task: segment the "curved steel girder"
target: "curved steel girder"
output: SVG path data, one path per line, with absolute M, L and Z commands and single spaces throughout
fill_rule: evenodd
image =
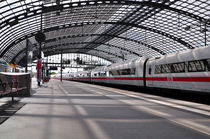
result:
M 77 23 L 71 24 L 66 24 L 61 26 L 57 26 L 49 28 L 43 30 L 44 33 L 56 30 L 70 28 L 74 27 L 78 27 L 86 25 L 103 24 L 109 24 L 113 25 L 112 24 L 116 25 L 129 26 L 138 28 L 147 30 L 152 32 L 157 33 L 174 40 L 180 43 L 186 47 L 191 49 L 195 48 L 193 47 L 189 44 L 181 39 L 182 38 L 177 38 L 177 37 L 164 32 L 159 30 L 147 27 L 140 25 L 128 23 L 120 22 L 94 22 L 96 21 L 92 22 Z M 0 57 L 4 57 L 3 56 L 11 47 L 20 42 L 30 37 L 35 36 L 36 32 L 35 32 L 33 33 L 32 33 L 26 36 L 25 38 L 23 37 L 18 40 L 15 41 L 11 44 L 5 49 L 4 50 L 1 54 Z
M 52 54 L 52 55 L 56 54 L 60 54 L 62 50 L 64 53 L 70 53 L 72 49 L 75 50 L 82 49 L 84 48 L 69 48 L 71 49 L 67 48 L 63 48 L 65 49 L 56 49 L 56 51 L 54 52 L 48 51 L 50 52 L 45 52 L 45 55 L 48 56 L 50 56 L 47 54 Z M 116 54 L 109 52 L 101 50 L 94 49 L 91 51 L 101 52 L 115 57 L 120 59 L 124 59 L 123 56 L 120 56 Z M 102 56 L 96 54 L 93 56 L 96 56 L 104 59 L 111 62 L 115 62 L 114 61 L 106 57 L 102 57 Z M 93 55 L 91 54 L 87 52 L 88 53 L 83 53 L 86 54 Z
M 165 53 L 159 49 L 152 46 L 141 41 L 136 40 L 129 38 L 124 37 L 110 34 L 75 34 L 77 35 L 72 35 L 64 36 L 60 37 L 47 40 L 46 43 L 49 42 L 53 42 L 59 40 L 70 38 L 83 37 L 99 36 L 103 36 L 107 37 L 118 38 L 129 41 L 137 43 L 149 48 L 150 48 L 155 51 L 156 51 L 161 54 L 163 55 L 167 54 Z
M 67 4 L 63 4 L 55 6 L 41 8 L 30 12 L 29 13 L 25 13 L 12 18 L 5 21 L 5 24 L 3 21 L 2 24 L 1 23 L 0 28 L 5 26 L 12 22 L 9 21 L 19 20 L 18 21 L 41 13 L 43 10 L 43 13 L 47 13 L 53 11 L 60 10 L 60 8 L 62 9 L 73 8 L 86 6 L 90 6 L 95 5 L 95 6 L 99 5 L 108 4 L 116 4 L 131 5 L 131 4 L 147 6 L 153 7 L 161 9 L 166 9 L 171 10 L 177 12 L 181 14 L 184 14 L 193 18 L 197 19 L 201 21 L 205 21 L 207 23 L 205 24 L 210 24 L 210 21 L 196 15 L 180 10 L 170 7 L 167 5 L 162 4 L 158 3 L 145 1 L 143 2 L 134 1 L 130 1 L 112 0 L 103 0 L 99 2 L 95 1 L 81 2 L 75 2 Z M 70 6 L 67 6 L 68 5 Z
M 119 25 L 126 26 L 134 27 L 146 30 L 162 35 L 180 43 L 186 47 L 190 48 L 191 49 L 195 48 L 191 46 L 191 45 L 184 41 L 182 39 L 175 36 L 169 34 L 165 32 L 152 28 L 141 25 L 131 23 L 121 22 L 98 22 L 92 21 L 94 22 L 87 22 L 81 23 L 69 24 L 69 25 L 67 24 L 62 26 L 58 26 L 46 29 L 44 29 L 44 32 L 47 32 L 56 30 L 69 28 L 74 27 L 78 27 L 86 25 L 103 24 Z
M 113 63 L 114 62 L 116 61 L 111 60 L 106 57 L 99 56 L 94 54 L 84 53 L 80 53 L 83 54 L 87 54 L 101 58 Z M 50 56 L 62 53 L 59 51 L 55 51 L 57 52 L 45 53 L 45 56 Z M 24 55 L 23 57 L 18 63 L 17 61 L 18 65 L 22 65 L 20 64 L 21 62 L 21 60 L 22 62 L 25 57 Z M 73 52 L 64 51 L 63 54 L 71 53 Z M 103 52 L 103 51 L 98 50 L 94 49 L 94 51 L 101 52 Z M 35 60 L 34 57 L 35 59 L 36 55 L 33 55 L 33 60 Z M 118 58 L 123 59 L 123 57 L 117 56 Z M 116 56 L 114 54 L 110 54 L 110 55 Z M 107 53 L 108 54 L 110 53 L 105 52 L 103 53 Z M 79 49 L 77 48 L 76 48 L 74 49 Z M 59 50 L 61 50 L 60 48 Z M 68 48 L 67 50 L 69 50 Z M 73 53 L 75 53 L 74 51 Z
M 83 53 L 80 54 L 87 54 L 98 57 L 104 59 L 113 63 L 114 62 L 116 62 L 112 60 L 107 58 L 108 57 L 103 57 L 95 54 Z M 45 53 L 45 56 L 50 56 L 62 53 L 60 52 L 62 50 L 60 49 L 59 49 L 55 52 L 53 52 Z M 102 51 L 95 49 L 93 51 L 101 52 L 106 53 L 113 56 L 117 57 L 121 59 L 123 59 L 123 57 L 104 51 Z M 67 50 L 69 50 L 71 49 L 67 49 L 66 48 L 66 52 L 65 49 L 62 49 L 63 50 L 64 50 L 63 54 L 70 53 L 71 53 L 73 52 L 68 52 Z M 18 62 L 16 63 L 20 64 L 23 59 L 25 59 L 25 56 L 23 56 L 23 58 Z M 33 60 L 36 60 L 34 58 L 38 55 L 33 55 Z M 81 49 L 79 48 L 74 48 L 77 49 Z M 74 51 L 73 54 L 74 53 L 75 53 Z
M 95 36 L 104 36 L 113 37 L 120 38 L 122 39 L 131 41 L 145 46 L 154 50 L 155 51 L 159 52 L 159 53 L 163 55 L 167 54 L 162 51 L 158 49 L 143 42 L 132 39 L 127 38 L 114 35 L 104 34 L 78 34 L 76 35 L 72 35 L 64 36 L 60 37 L 47 40 L 46 41 L 45 43 L 52 42 L 54 42 L 58 40 L 69 38 L 80 37 Z M 24 49 L 22 50 L 16 55 L 15 55 L 11 61 L 13 62 L 16 58 L 17 57 L 23 52 L 26 50 Z M 89 49 L 85 49 L 87 50 L 91 50 L 90 47 Z M 122 47 L 117 47 L 120 48 Z
M 142 5 L 143 5 L 147 6 L 161 9 L 165 9 L 176 12 L 180 14 L 182 14 L 190 17 L 200 21 L 201 22 L 203 22 L 210 25 L 210 20 L 204 18 L 199 16 L 192 13 L 189 13 L 189 12 L 178 9 L 171 7 L 168 5 L 166 5 L 159 3 L 148 1 L 144 1 Z
M 177 37 L 164 32 L 159 30 L 148 27 L 141 25 L 134 24 L 130 23 L 122 22 L 97 22 L 93 21 L 95 22 L 89 22 L 79 23 L 67 25 L 63 25 L 61 28 L 61 26 L 51 27 L 53 28 L 44 29 L 44 32 L 55 31 L 53 30 L 64 29 L 74 27 L 78 27 L 86 25 L 101 24 L 110 24 L 126 26 L 134 27 L 150 31 L 155 33 L 160 34 L 164 36 L 174 40 L 191 49 L 193 48 L 192 46 L 179 38 L 177 38 Z
M 80 7 L 90 6 L 109 5 L 136 5 L 152 7 L 161 9 L 165 9 L 176 12 L 180 14 L 183 14 L 200 21 L 201 22 L 203 22 L 207 24 L 210 24 L 210 21 L 204 18 L 199 16 L 192 13 L 187 12 L 182 10 L 170 7 L 167 5 L 162 4 L 148 1 L 138 1 L 120 0 L 103 0 L 97 1 L 94 0 L 90 1 L 84 1 L 74 2 L 56 5 L 48 7 L 40 6 L 42 5 L 36 6 L 41 8 L 31 11 L 29 10 L 25 10 L 29 12 L 27 13 L 20 14 L 16 16 L 15 16 L 4 21 L 0 26 L 0 28 L 2 28 L 8 25 L 11 25 L 14 21 L 17 22 L 26 18 L 41 14 L 42 13 L 47 13 L 67 9 L 71 8 L 69 9 Z M 6 15 L 9 16 L 11 16 L 11 14 Z M 18 8 L 17 6 L 16 8 Z
M 24 49 L 20 51 L 14 56 L 10 62 L 12 63 L 16 63 L 14 62 L 15 60 L 20 54 L 25 53 L 26 49 L 25 47 Z M 37 52 L 38 54 L 37 48 L 34 52 L 33 50 L 33 56 L 35 56 L 34 53 Z M 23 57 L 25 57 L 24 55 Z
M 113 24 L 117 25 L 128 26 L 142 29 L 153 32 L 158 34 L 162 34 L 161 35 L 171 39 L 178 42 L 186 47 L 190 49 L 191 49 L 195 48 L 193 47 L 188 43 L 184 41 L 180 38 L 177 37 L 165 32 L 152 28 L 141 25 L 131 23 L 121 22 L 98 22 L 98 24 Z
M 131 50 L 124 48 L 109 44 L 104 43 L 90 42 L 77 42 L 73 43 L 63 43 L 58 45 L 46 47 L 45 47 L 41 50 L 51 49 L 55 47 L 64 46 L 74 45 L 81 44 L 91 44 L 104 45 L 120 49 L 121 50 L 128 52 L 137 56 L 142 57 L 141 55 Z M 95 49 L 89 48 L 83 48 L 81 49 L 93 50 Z
M 46 48 L 45 46 L 42 50 L 46 50 L 54 48 L 56 48 L 58 49 L 56 49 L 56 51 L 60 51 L 61 49 L 63 50 L 69 50 L 67 49 L 71 50 L 72 49 L 77 50 L 81 50 L 81 49 L 85 50 L 89 50 L 89 51 L 91 50 L 101 52 L 114 56 L 118 58 L 123 59 L 123 57 L 113 53 L 101 50 L 86 48 L 63 48 L 63 49 L 61 48 L 57 48 L 58 47 L 57 45 L 53 46 L 50 46 Z M 12 60 L 13 63 L 15 59 L 22 53 L 27 49 L 24 49 L 18 53 Z M 73 44 L 73 45 L 76 44 L 86 44 L 90 42 L 83 43 L 79 42 L 80 43 L 70 43 L 72 44 L 68 43 L 70 44 L 65 43 L 67 44 L 62 44 L 62 46 L 70 45 Z M 121 49 L 120 48 L 116 46 L 108 45 L 111 47 L 115 47 Z M 102 58 L 107 60 L 110 61 L 110 59 Z M 54 49 L 53 50 L 52 54 L 53 52 L 54 54 Z M 124 51 L 126 50 L 122 49 L 120 50 L 124 50 Z M 129 51 L 127 51 L 127 52 L 131 52 Z M 105 45 L 107 44 L 102 44 Z

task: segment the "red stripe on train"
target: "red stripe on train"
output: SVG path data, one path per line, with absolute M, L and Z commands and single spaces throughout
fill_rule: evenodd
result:
M 151 81 L 167 81 L 182 82 L 210 82 L 210 77 L 147 77 L 146 80 Z
M 149 81 L 168 81 L 167 77 L 147 77 L 146 80 Z
M 146 80 L 149 81 L 167 81 L 182 82 L 210 82 L 210 77 L 169 77 L 171 78 L 165 77 L 147 77 Z M 109 78 L 102 77 L 104 78 L 97 77 L 99 78 L 92 78 L 95 79 L 107 79 L 122 80 L 143 80 L 143 77 L 117 77 L 111 78 L 107 77 Z
M 109 79 L 106 77 L 94 77 L 91 79 Z
M 114 77 L 114 80 L 143 80 L 143 77 Z
M 146 80 L 149 81 L 167 81 L 182 82 L 210 82 L 210 77 L 147 77 Z M 91 79 L 102 80 L 108 80 L 106 79 L 113 80 L 143 80 L 143 77 L 94 77 Z M 75 78 L 78 79 L 90 79 L 90 77 L 85 78 L 85 77 L 81 78 Z
M 177 81 L 188 82 L 210 82 L 210 77 L 175 77 L 174 76 L 173 81 Z
M 143 80 L 143 77 L 94 77 L 91 79 L 108 79 L 111 80 L 109 79 L 114 80 Z

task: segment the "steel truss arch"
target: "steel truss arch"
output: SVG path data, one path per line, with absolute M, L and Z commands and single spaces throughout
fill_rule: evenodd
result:
M 46 43 L 49 41 L 50 42 L 57 41 L 58 39 L 62 40 L 68 38 L 84 37 L 100 36 L 107 37 L 115 38 L 119 38 L 125 40 L 137 43 L 149 48 L 153 49 L 153 50 L 158 52 L 159 53 L 163 55 L 167 54 L 166 53 L 157 48 L 154 47 L 150 45 L 145 43 L 142 41 L 136 40 L 129 38 L 124 37 L 111 34 L 107 34 L 101 33 L 103 34 L 79 34 L 64 36 L 56 38 L 54 38 L 47 40 Z
M 179 38 L 176 37 L 167 33 L 151 28 L 145 26 L 128 23 L 120 22 L 93 22 L 95 21 L 91 22 L 77 23 L 72 24 L 68 24 L 61 26 L 57 26 L 45 29 L 43 29 L 43 31 L 44 33 L 60 29 L 65 29 L 75 27 L 79 27 L 87 25 L 102 24 L 108 24 L 112 25 L 112 24 L 116 25 L 129 26 L 138 28 L 147 30 L 152 32 L 157 33 L 174 40 L 191 49 L 193 49 L 193 47 L 189 44 L 186 42 L 185 42 Z M 1 53 L 0 57 L 4 57 L 2 56 L 12 47 L 16 44 L 30 37 L 35 36 L 36 32 L 32 33 L 31 34 L 26 36 L 27 37 L 23 37 L 19 39 L 14 42 L 9 46 Z
M 92 0 L 87 1 L 83 1 L 73 2 L 62 4 L 52 6 L 48 7 L 43 6 L 43 8 L 41 5 L 37 5 L 37 7 L 41 7 L 36 9 L 37 10 L 30 11 L 30 9 L 26 10 L 28 13 L 19 14 L 19 15 L 13 17 L 6 20 L 0 24 L 0 28 L 2 28 L 8 25 L 10 25 L 15 21 L 19 21 L 26 18 L 32 17 L 36 15 L 38 15 L 42 13 L 47 13 L 51 12 L 56 11 L 75 8 L 79 7 L 90 6 L 110 5 L 132 5 L 145 6 L 152 7 L 160 9 L 165 9 L 176 12 L 180 14 L 183 14 L 190 17 L 210 25 L 210 21 L 206 19 L 191 13 L 181 10 L 170 7 L 167 5 L 166 5 L 159 3 L 147 1 L 138 1 L 120 0 L 99 0 L 101 1 L 94 0 Z M 16 2 L 12 3 L 10 4 L 15 4 Z M 35 3 L 33 2 L 29 4 L 31 4 Z M 11 16 L 10 14 L 7 16 Z M 3 11 L 2 15 L 4 13 Z M 29 6 L 31 5 L 27 5 Z M 34 7 L 36 7 L 35 5 Z M 13 10 L 12 8 L 11 10 Z
M 125 48 L 120 47 L 113 45 L 104 43 L 90 42 L 77 42 L 73 43 L 63 43 L 58 45 L 46 47 L 45 47 L 41 50 L 46 50 L 56 48 L 60 46 L 67 46 L 71 45 L 86 44 L 94 44 L 103 45 L 111 47 L 118 48 L 120 50 L 124 50 L 122 51 L 129 52 L 131 54 L 133 54 L 139 57 L 141 57 L 141 55 L 133 51 L 129 50 Z M 87 48 L 82 48 L 80 49 L 87 50 L 95 50 L 97 49 Z M 71 49 L 70 47 L 69 49 Z
M 142 1 L 120 0 L 99 0 L 101 1 L 93 0 L 89 0 L 87 1 L 81 1 L 75 2 L 69 1 L 69 3 L 63 3 L 52 6 L 46 7 L 48 6 L 35 5 L 35 9 L 31 10 L 29 5 L 25 3 L 26 9 L 22 9 L 23 12 L 20 15 L 19 11 L 12 13 L 16 16 L 11 17 L 13 14 L 7 14 L 7 18 L 3 19 L 0 25 L 0 29 L 1 29 L 8 34 L 8 31 L 6 31 L 8 25 L 13 26 L 24 20 L 26 20 L 32 17 L 32 18 L 43 13 L 51 13 L 55 11 L 62 11 L 66 9 L 74 9 L 80 7 L 102 6 L 103 5 L 131 5 L 136 6 L 137 9 L 143 7 L 151 7 L 155 9 L 150 10 L 155 13 L 157 9 L 160 10 L 172 11 L 181 15 L 184 15 L 191 18 L 196 21 L 199 21 L 202 25 L 202 27 L 210 25 L 210 20 L 205 18 L 201 14 L 197 14 L 192 12 L 190 14 L 189 10 L 184 10 L 184 8 L 180 9 L 170 5 L 169 3 L 173 3 L 178 2 L 178 0 L 172 1 L 161 1 L 157 2 L 151 1 Z M 156 33 L 166 37 L 175 41 L 183 45 L 179 47 L 182 48 L 184 46 L 189 49 L 193 49 L 195 46 L 191 43 L 190 38 L 184 39 L 176 35 L 171 35 L 173 34 L 171 31 L 163 30 L 147 26 L 143 26 L 138 23 L 134 23 L 127 20 L 123 20 L 115 22 L 110 22 L 106 20 L 105 22 L 95 21 L 84 22 L 80 22 L 73 24 L 60 24 L 60 25 L 48 28 L 44 28 L 45 33 L 50 31 L 59 30 L 77 27 L 88 25 L 93 25 L 100 24 L 117 26 L 121 27 L 125 26 L 126 28 L 133 27 Z M 33 30 L 35 32 L 29 33 L 23 33 L 25 32 L 18 28 L 14 31 L 17 31 L 21 30 L 19 37 L 14 37 L 14 34 L 8 37 L 6 35 L 2 37 L 3 40 L 1 44 L 3 48 L 0 55 L 1 57 L 6 56 L 11 53 L 13 48 L 17 48 L 14 46 L 27 38 L 34 36 L 37 32 Z M 97 34 L 99 39 L 99 43 L 95 45 L 87 45 L 82 49 L 87 51 L 95 48 L 102 43 L 105 43 L 106 40 L 103 40 L 103 36 L 109 37 L 113 39 L 113 37 L 124 39 L 127 37 L 120 36 L 119 34 L 113 34 L 103 33 L 101 34 Z M 156 45 L 150 45 L 143 42 L 139 42 L 139 43 L 156 51 L 163 55 L 167 53 L 168 51 L 161 50 L 153 46 Z M 206 33 L 209 33 L 208 28 L 204 27 L 205 36 L 206 38 Z M 17 1 L 8 3 L 9 6 L 16 3 L 21 1 Z M 196 35 L 197 34 L 191 36 L 199 38 L 200 36 L 204 36 L 200 34 Z M 11 6 L 10 10 L 14 10 L 13 6 Z M 154 15 L 148 14 L 149 18 Z M 29 3 L 33 5 L 34 1 L 32 1 Z M 2 11 L 3 14 L 9 11 Z M 137 40 L 129 39 L 134 42 Z M 200 42 L 195 39 L 197 44 Z M 12 37 L 16 38 L 13 40 L 12 39 Z M 20 8 L 20 6 L 14 8 Z M 185 31 L 187 33 L 187 27 Z M 145 15 L 147 14 L 145 11 Z M 96 34 L 92 33 L 96 36 Z M 184 35 L 184 37 L 188 35 Z M 172 22 L 173 20 L 169 21 Z M 167 16 L 170 17 L 172 16 Z M 207 37 L 208 38 L 208 34 Z
M 67 51 L 67 50 L 71 50 L 72 49 L 68 49 L 67 48 L 65 52 L 65 49 L 57 49 L 60 50 L 55 52 L 50 51 L 44 55 L 46 56 L 50 56 L 62 53 L 59 51 L 63 50 L 64 50 L 63 54 L 73 53 L 77 53 L 75 52 L 71 52 Z M 93 56 L 98 57 L 113 63 L 114 62 L 116 62 L 112 60 L 107 58 L 107 57 L 100 56 L 95 54 L 83 53 L 80 54 L 88 54 Z M 91 50 L 93 51 L 105 53 L 111 55 L 115 57 L 117 57 L 121 59 L 123 59 L 123 57 L 104 51 L 95 49 Z M 25 58 L 25 56 L 23 57 L 22 58 L 19 62 L 16 63 L 19 64 L 21 65 L 21 63 Z M 35 55 L 33 59 L 34 61 L 36 59 L 37 55 Z M 78 49 L 80 48 L 76 48 L 74 49 Z
M 58 54 L 62 51 L 65 53 L 72 53 L 71 50 L 85 49 L 83 48 L 69 48 L 71 49 L 67 48 L 63 48 L 61 49 L 56 49 L 56 55 L 57 54 Z M 101 52 L 115 57 L 118 58 L 123 59 L 123 57 L 113 53 L 101 50 L 93 49 L 91 51 Z M 98 57 L 99 57 L 111 62 L 116 62 L 106 57 L 103 57 L 99 55 L 94 54 L 96 55 L 92 55 Z M 46 51 L 46 56 L 50 56 L 47 54 L 54 53 L 55 53 L 55 52 L 48 51 L 47 53 Z M 85 53 L 81 53 L 83 54 L 87 54 L 91 55 L 93 54 Z M 75 53 L 74 51 L 73 53 Z
M 75 48 L 77 47 L 73 48 L 58 48 L 58 46 L 65 46 L 79 44 L 97 44 L 104 45 L 120 49 L 121 50 L 131 53 L 132 53 L 137 56 L 142 56 L 137 53 L 131 51 L 124 48 L 123 48 L 116 46 L 108 44 L 99 43 L 87 42 L 78 42 L 76 43 L 65 43 L 57 45 L 45 47 L 41 50 L 45 51 L 49 49 L 58 50 L 56 51 L 64 50 L 68 50 L 66 49 L 73 50 L 71 49 L 77 50 L 81 50 L 81 49 L 85 50 L 89 50 L 89 51 L 91 50 L 105 53 L 116 57 L 121 59 L 125 59 L 123 57 L 118 55 L 114 53 L 101 50 L 88 48 Z M 16 56 L 13 57 L 12 61 L 14 64 L 14 61 L 20 54 L 25 52 L 26 50 L 27 49 L 23 49 L 23 50 L 19 52 Z M 48 51 L 46 52 L 44 52 L 44 54 L 48 53 Z M 111 61 L 110 59 L 106 59 L 106 60 Z M 86 54 L 85 52 L 84 54 Z

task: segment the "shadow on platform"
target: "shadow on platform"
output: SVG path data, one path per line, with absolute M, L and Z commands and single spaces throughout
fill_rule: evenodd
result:
M 4 122 L 10 117 L 13 115 L 26 104 L 18 101 L 15 101 L 11 102 L 13 101 L 9 101 L 4 104 L 0 106 L 0 125 Z

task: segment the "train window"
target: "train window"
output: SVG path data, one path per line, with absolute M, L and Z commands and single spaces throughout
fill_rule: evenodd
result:
M 183 62 L 181 63 L 175 63 L 171 65 L 171 71 L 172 73 L 176 73 L 185 72 L 185 63 Z
M 136 71 L 135 67 L 134 69 L 133 67 L 131 70 L 130 68 L 130 73 L 131 75 L 135 75 Z
M 119 71 L 115 70 L 111 71 L 110 70 L 110 75 L 114 75 L 112 76 L 116 75 L 119 75 Z
M 207 64 L 206 62 L 207 66 L 207 70 L 210 71 L 210 59 L 207 59 Z
M 191 72 L 197 72 L 206 71 L 207 66 L 207 62 L 204 60 L 198 60 L 196 61 L 192 61 L 188 62 L 188 71 Z
M 191 61 L 184 63 L 186 62 L 176 63 L 160 65 L 156 65 L 155 68 L 155 74 L 168 73 L 177 73 L 186 72 L 187 67 L 188 68 L 188 72 L 197 72 L 206 71 L 210 71 L 210 59 L 206 59 L 208 60 L 201 60 Z M 149 74 L 151 74 L 150 72 L 149 70 Z
M 124 69 L 120 70 L 120 75 L 129 75 L 130 73 L 130 69 Z
M 112 71 L 109 71 L 109 75 L 112 76 L 113 76 L 113 75 Z
M 121 76 L 122 75 L 128 75 L 129 71 L 129 69 L 121 69 L 123 70 L 119 70 Z
M 163 65 L 162 66 L 161 73 L 171 73 L 171 64 L 165 64 Z
M 156 65 L 155 68 L 155 74 L 160 74 L 161 72 L 161 65 Z
M 126 71 L 123 72 L 122 70 L 118 70 L 119 75 L 123 75 L 125 72 Z
M 100 75 L 102 77 L 103 77 L 107 74 L 105 72 L 101 72 Z
M 122 69 L 117 71 L 119 71 L 119 75 L 135 75 L 135 68 L 131 68 L 133 69 Z

